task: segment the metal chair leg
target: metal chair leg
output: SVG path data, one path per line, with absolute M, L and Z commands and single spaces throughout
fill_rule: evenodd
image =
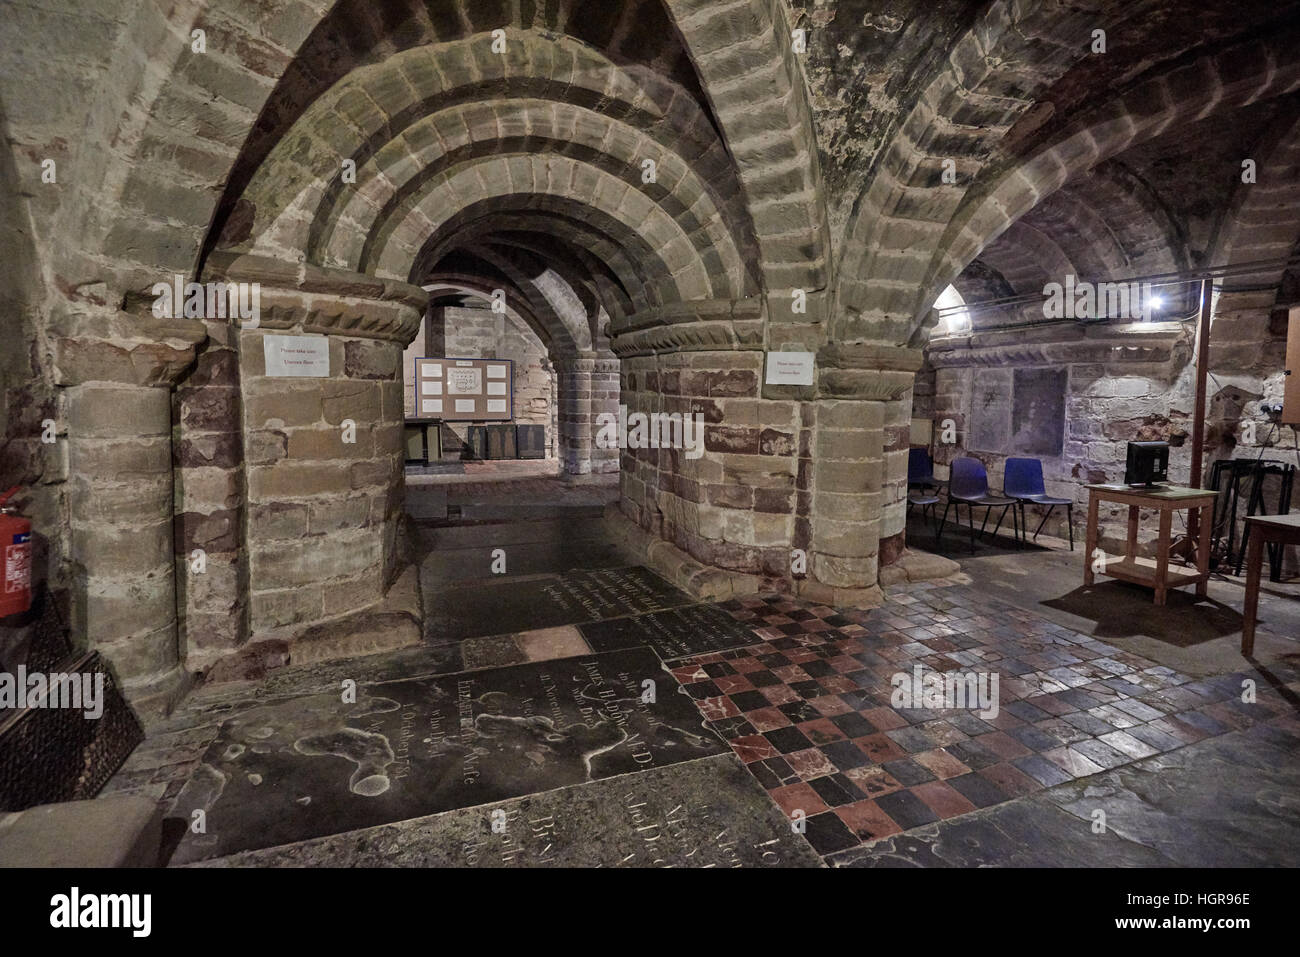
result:
M 945 510 L 936 530 L 936 547 L 941 539 L 943 528 L 946 523 L 946 519 L 948 511 L 952 504 L 950 499 L 945 505 Z
M 1072 521 L 1072 504 L 1067 504 L 1067 519 L 1069 534 L 1070 550 L 1074 552 L 1073 524 Z
M 973 555 L 975 551 L 975 532 L 973 522 L 973 505 L 967 502 L 970 537 L 970 550 Z M 987 511 L 986 513 L 986 521 L 987 519 Z
M 1033 537 L 1035 541 L 1046 521 L 1056 506 L 1053 505 L 1048 507 L 1047 511 L 1044 515 Z
M 1005 519 L 1007 512 L 1008 506 L 1004 506 L 997 523 L 993 532 L 993 538 L 996 539 L 999 530 L 1002 523 Z M 1013 523 L 1014 521 L 1014 515 L 1013 517 Z M 991 508 L 989 510 L 991 513 Z

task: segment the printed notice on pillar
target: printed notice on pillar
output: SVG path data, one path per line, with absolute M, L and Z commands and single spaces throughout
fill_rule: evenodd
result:
M 266 373 L 268 377 L 328 377 L 330 373 L 328 338 L 323 336 L 300 336 L 267 335 L 263 336 Z
M 808 352 L 771 352 L 767 354 L 766 384 L 799 385 L 812 385 L 814 380 L 815 354 Z

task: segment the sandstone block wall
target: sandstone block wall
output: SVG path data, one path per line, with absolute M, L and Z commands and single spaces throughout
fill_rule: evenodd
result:
M 328 336 L 331 375 L 327 378 L 288 379 L 266 377 L 260 332 L 243 331 L 240 338 L 249 527 L 248 588 L 250 630 L 254 638 L 273 636 L 282 629 L 321 621 L 371 606 L 381 599 L 397 565 L 403 481 L 401 346 L 391 341 Z
M 623 361 L 622 400 L 629 412 L 702 415 L 705 426 L 702 457 L 692 460 L 684 450 L 624 449 L 621 477 L 621 508 L 634 522 L 673 543 L 702 562 L 726 569 L 786 579 L 790 573 L 790 551 L 794 538 L 799 471 L 800 409 L 796 402 L 763 399 L 760 386 L 764 353 L 749 351 L 701 352 L 630 357 Z
M 1076 540 L 1086 528 L 1087 484 L 1123 481 L 1128 441 L 1171 440 L 1169 480 L 1183 485 L 1190 481 L 1191 437 L 1195 392 L 1194 328 L 1165 324 L 1161 332 L 1091 330 L 1086 337 L 1071 325 L 1013 335 L 990 333 L 934 340 L 918 383 L 933 380 L 916 399 L 913 412 L 930 416 L 935 422 L 934 458 L 941 471 L 956 457 L 969 454 L 985 463 L 993 489 L 1001 489 L 1005 459 L 1015 454 L 1042 459 L 1047 494 L 1073 499 Z M 1258 298 L 1227 293 L 1218 298 L 1212 323 L 1203 482 L 1215 459 L 1241 457 L 1293 460 L 1290 430 L 1274 431 L 1260 403 L 1281 400 L 1285 327 L 1270 321 L 1271 308 L 1260 305 Z M 1061 455 L 1047 455 L 980 447 L 973 408 L 981 369 L 1002 368 L 1003 363 L 1018 368 L 1063 369 L 1067 374 Z M 1103 504 L 1104 548 L 1123 548 L 1126 509 Z M 1066 537 L 1066 517 L 1059 507 L 1044 527 L 1045 533 Z M 959 441 L 949 446 L 940 440 L 943 420 L 954 423 Z M 1146 522 L 1138 538 L 1144 547 L 1156 538 L 1155 526 Z

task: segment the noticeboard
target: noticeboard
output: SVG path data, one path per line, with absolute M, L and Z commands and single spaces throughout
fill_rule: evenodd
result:
M 415 360 L 415 418 L 429 418 L 447 421 L 513 421 L 513 365 L 512 360 L 440 358 L 420 358 Z

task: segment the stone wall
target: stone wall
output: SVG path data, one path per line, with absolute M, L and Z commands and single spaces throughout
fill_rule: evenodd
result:
M 954 457 L 970 455 L 985 463 L 993 489 L 1000 489 L 1005 459 L 1014 455 L 1041 459 L 1048 494 L 1074 500 L 1075 539 L 1081 539 L 1086 524 L 1087 484 L 1123 481 L 1127 441 L 1171 441 L 1169 475 L 1172 482 L 1186 484 L 1190 479 L 1192 421 L 1195 395 L 1195 324 L 1158 323 L 1139 326 L 1060 326 L 937 338 L 931 342 L 918 384 L 933 379 L 933 396 L 920 389 L 913 412 L 934 419 L 934 455 L 940 477 Z M 1262 400 L 1281 401 L 1285 326 L 1269 319 L 1272 309 L 1239 293 L 1219 296 L 1212 325 L 1203 481 L 1208 481 L 1210 466 L 1216 458 L 1257 457 L 1291 459 L 1289 430 L 1273 435 L 1272 448 L 1264 447 L 1274 429 L 1260 408 Z M 980 424 L 1011 408 L 1016 390 L 1024 386 L 1023 374 L 1035 371 L 1065 376 L 1063 431 L 1059 436 L 1037 436 L 1037 442 L 1014 435 L 1014 414 L 996 441 L 987 441 L 999 431 Z M 1123 547 L 1124 508 L 1105 506 L 1103 548 Z M 1066 538 L 1065 511 L 1058 507 L 1043 532 Z M 981 397 L 1000 381 L 1012 394 L 996 396 L 990 412 L 980 409 Z M 956 428 L 956 444 L 942 442 L 942 423 L 949 418 Z M 1155 528 L 1144 524 L 1139 536 L 1144 546 L 1155 538 Z M 1046 448 L 1059 440 L 1061 453 L 1053 455 Z
M 178 392 L 180 465 L 178 482 L 187 487 L 176 550 L 187 596 L 182 642 L 189 670 L 227 676 L 251 673 L 314 653 L 296 643 L 319 639 L 328 623 L 362 615 L 382 603 L 406 561 L 403 522 L 404 475 L 402 352 L 407 340 L 414 336 L 427 299 L 421 290 L 342 273 L 262 259 L 224 256 L 213 259 L 213 274 L 225 279 L 261 283 L 262 315 L 256 327 L 225 326 L 225 336 L 213 335 L 217 360 L 200 361 Z M 267 375 L 264 337 L 287 334 L 323 341 L 328 354 L 327 376 Z M 226 507 L 204 512 L 197 508 L 205 480 L 222 500 Z M 208 550 L 208 569 L 200 575 L 184 567 L 195 546 Z
M 36 254 L 29 241 L 31 225 L 11 152 L 0 148 L 0 230 L 6 238 L 4 254 L 0 256 L 0 341 L 6 344 L 0 348 L 0 494 L 17 484 L 23 491 L 8 503 L 33 523 L 32 579 L 34 606 L 31 611 L 0 626 L 0 669 L 10 668 L 25 660 L 41 605 L 52 601 L 65 622 L 68 616 L 67 517 L 68 469 L 67 416 L 50 367 L 40 311 L 43 299 Z M 6 129 L 5 118 L 0 113 L 0 130 Z
M 629 415 L 661 413 L 704 416 L 703 456 L 692 460 L 682 449 L 624 449 L 622 455 L 620 507 L 631 520 L 706 564 L 729 570 L 779 579 L 790 578 L 790 550 L 794 536 L 795 498 L 798 476 L 799 408 L 795 402 L 763 400 L 760 391 L 763 353 L 755 351 L 701 352 L 629 357 L 623 361 L 622 398 Z

